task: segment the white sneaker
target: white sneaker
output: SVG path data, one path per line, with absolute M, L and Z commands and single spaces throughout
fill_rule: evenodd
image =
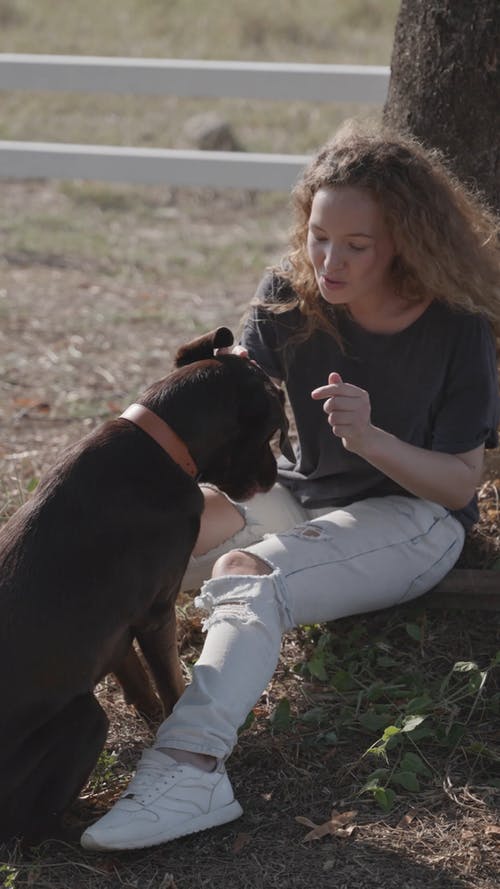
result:
M 222 764 L 210 773 L 187 764 L 181 764 L 166 754 L 153 750 L 145 750 L 138 764 L 136 773 L 125 792 L 106 815 L 84 831 L 80 842 L 85 849 L 103 850 L 136 849 L 154 845 L 234 820 L 242 814 L 242 808 L 236 800 L 226 770 Z

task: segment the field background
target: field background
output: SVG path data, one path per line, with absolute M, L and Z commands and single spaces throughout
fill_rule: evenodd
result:
M 412 609 L 341 622 L 326 634 L 312 628 L 287 636 L 280 667 L 230 761 L 230 772 L 246 815 L 237 823 L 147 852 L 104 857 L 83 853 L 76 842 L 57 840 L 29 852 L 15 845 L 0 852 L 0 885 L 6 887 L 144 889 L 356 887 L 488 889 L 498 886 L 499 688 L 494 660 L 500 645 L 497 623 L 484 613 L 433 612 L 418 604 Z M 287 195 L 72 182 L 29 182 L 0 183 L 0 479 L 3 518 L 12 513 L 65 445 L 125 407 L 145 385 L 169 371 L 175 348 L 188 338 L 221 323 L 236 327 L 265 267 L 276 260 L 286 244 L 289 216 Z M 274 0 L 203 0 L 84 0 L 0 0 L 0 51 L 185 58 L 389 64 L 393 31 L 399 3 L 394 0 Z M 346 116 L 380 113 L 374 107 L 236 100 L 202 101 L 139 97 L 0 92 L 0 138 L 190 148 L 189 120 L 208 109 L 225 117 L 246 151 L 314 152 Z M 74 818 L 76 830 L 105 810 L 124 784 L 150 731 L 125 707 L 110 678 L 98 693 L 112 720 L 105 756 Z M 383 761 L 362 756 L 390 722 L 401 718 L 424 689 L 430 693 L 431 735 L 387 754 L 392 769 L 410 749 L 430 771 L 419 775 L 419 790 L 380 779 L 395 795 L 389 812 L 379 806 L 374 790 L 359 794 L 364 782 Z M 496 458 L 490 460 L 482 493 L 482 524 L 466 551 L 466 565 L 495 565 L 498 550 Z M 200 645 L 199 621 L 186 600 L 180 613 L 181 646 L 187 670 Z M 326 822 L 332 809 L 358 813 L 323 838 L 304 842 L 307 829 L 296 816 Z M 446 679 L 456 660 L 472 664 L 461 686 Z M 449 730 L 457 724 L 465 727 L 452 744 Z

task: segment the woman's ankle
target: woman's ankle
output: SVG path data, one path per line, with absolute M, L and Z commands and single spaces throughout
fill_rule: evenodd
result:
M 192 765 L 204 771 L 210 772 L 214 770 L 217 764 L 217 758 L 206 754 L 166 747 L 158 747 L 157 750 L 169 756 L 178 762 Z

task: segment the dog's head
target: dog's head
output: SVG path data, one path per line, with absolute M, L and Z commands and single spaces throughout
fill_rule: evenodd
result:
M 211 482 L 236 500 L 247 499 L 258 491 L 266 491 L 275 483 L 277 473 L 276 461 L 269 443 L 276 432 L 280 433 L 280 449 L 289 460 L 296 460 L 288 438 L 288 423 L 284 407 L 284 396 L 264 371 L 247 358 L 216 351 L 233 344 L 233 336 L 229 328 L 219 328 L 179 348 L 175 362 L 177 370 L 164 381 L 161 390 L 152 386 L 140 401 L 169 423 L 184 441 L 199 469 L 199 480 Z

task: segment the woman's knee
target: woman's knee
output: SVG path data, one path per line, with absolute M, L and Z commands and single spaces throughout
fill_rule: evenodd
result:
M 203 490 L 205 505 L 201 520 L 199 535 L 193 551 L 195 557 L 204 555 L 224 543 L 245 527 L 245 520 L 244 515 L 233 502 L 228 499 L 226 495 L 214 488 L 204 487 Z
M 219 577 L 227 575 L 262 575 L 271 574 L 273 569 L 270 565 L 252 553 L 247 552 L 243 550 L 231 550 L 218 558 L 214 565 L 212 572 L 212 577 Z

